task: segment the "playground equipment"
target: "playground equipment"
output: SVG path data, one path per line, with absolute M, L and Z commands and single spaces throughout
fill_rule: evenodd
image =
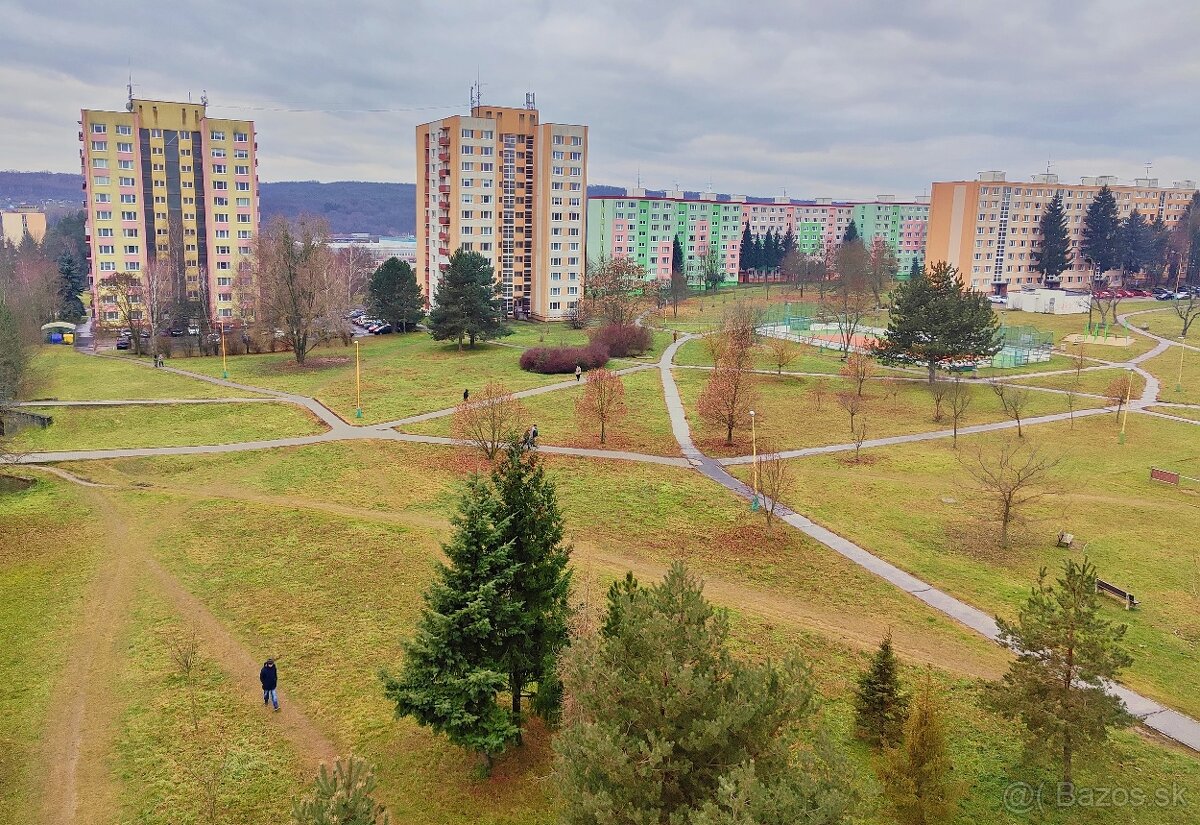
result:
M 1039 363 L 1049 361 L 1053 350 L 1054 333 L 1042 331 L 1030 326 L 1004 326 L 1000 327 L 1001 350 L 992 357 L 990 366 L 997 368 L 1016 368 L 1032 363 Z

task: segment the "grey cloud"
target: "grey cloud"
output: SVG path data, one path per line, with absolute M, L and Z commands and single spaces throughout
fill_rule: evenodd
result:
M 632 185 L 639 170 L 646 185 L 700 187 L 756 194 L 855 196 L 920 193 L 933 180 L 973 176 L 981 168 L 1003 168 L 1015 177 L 1041 170 L 1049 156 L 1063 176 L 1094 174 L 1140 175 L 1148 158 L 1161 178 L 1200 177 L 1192 147 L 1198 124 L 1190 93 L 1200 79 L 1193 43 L 1200 28 L 1200 7 L 1162 0 L 1073 2 L 953 0 L 734 3 L 705 0 L 690 2 L 413 2 L 303 3 L 278 0 L 157 3 L 60 1 L 53 4 L 0 0 L 0 167 L 74 171 L 78 162 L 75 122 L 81 107 L 120 107 L 129 71 L 140 96 L 176 98 L 207 89 L 215 115 L 254 118 L 259 126 L 262 178 L 413 180 L 413 126 L 466 108 L 467 88 L 479 71 L 486 100 L 517 106 L 532 89 L 546 119 L 591 125 L 591 181 Z

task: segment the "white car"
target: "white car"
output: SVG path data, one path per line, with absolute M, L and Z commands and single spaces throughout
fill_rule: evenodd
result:
M 989 301 L 994 304 L 1007 305 L 1007 298 L 1003 296 L 996 295 L 987 296 Z

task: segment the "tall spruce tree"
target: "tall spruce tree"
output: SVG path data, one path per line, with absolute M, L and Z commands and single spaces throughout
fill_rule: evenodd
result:
M 678 236 L 673 238 L 672 245 L 671 273 L 673 278 L 677 272 L 681 274 L 685 272 L 685 260 L 682 245 Z
M 779 250 L 779 239 L 777 234 L 774 230 L 769 228 L 764 237 L 764 270 L 771 270 L 778 266 Z
M 493 270 L 487 259 L 477 252 L 469 252 L 459 249 L 452 256 L 434 296 L 434 305 L 429 315 L 430 333 L 435 340 L 455 340 L 461 352 L 463 339 L 469 339 L 469 346 L 473 348 L 477 340 L 488 340 L 511 334 L 503 322 L 504 312 L 503 304 L 499 297 L 502 288 L 495 280 Z
M 872 657 L 869 668 L 859 675 L 855 698 L 856 733 L 860 738 L 877 746 L 898 742 L 906 718 L 908 698 L 901 691 L 898 672 L 899 664 L 893 652 L 890 631 L 881 642 L 879 648 Z
M 921 277 L 924 269 L 922 260 L 919 258 L 914 258 L 911 265 L 908 275 L 908 279 L 911 280 Z
M 899 285 L 896 289 L 887 332 L 873 348 L 878 358 L 922 364 L 926 366 L 930 383 L 935 379 L 938 366 L 946 362 L 990 357 L 1000 350 L 999 321 L 985 295 L 965 289 L 956 268 L 939 261 L 920 276 Z
M 368 301 L 371 311 L 380 318 L 390 323 L 396 332 L 407 332 L 415 328 L 424 317 L 424 300 L 413 269 L 407 262 L 391 257 L 378 267 L 371 277 L 368 287 Z
M 749 272 L 756 268 L 757 264 L 755 257 L 755 250 L 754 237 L 751 232 L 748 220 L 744 225 L 740 246 L 740 269 L 744 272 Z
M 58 313 L 60 318 L 68 319 L 73 322 L 78 320 L 84 315 L 85 309 L 80 296 L 87 288 L 86 276 L 82 272 L 72 253 L 64 248 L 57 259 L 57 266 L 59 275 L 58 292 Z
M 1061 195 L 1056 194 L 1048 204 L 1040 220 L 1041 246 L 1033 252 L 1034 261 L 1033 268 L 1042 274 L 1042 286 L 1061 283 L 1061 273 L 1071 266 L 1070 234 L 1062 202 Z
M 753 247 L 753 251 L 754 269 L 759 272 L 764 271 L 768 264 L 766 255 L 767 253 L 765 239 L 762 233 L 754 236 Z
M 953 764 L 948 750 L 944 725 L 933 691 L 931 678 L 927 672 L 904 727 L 903 740 L 899 747 L 886 749 L 880 771 L 885 796 L 899 825 L 938 825 L 954 820 L 964 786 L 953 779 Z
M 844 244 L 860 239 L 859 231 L 857 227 L 856 222 L 852 219 L 847 227 L 843 237 L 842 242 Z
M 669 823 L 729 824 L 742 823 L 840 823 L 849 820 L 855 801 L 850 767 L 824 736 L 811 734 L 816 696 L 809 670 L 798 658 L 752 663 L 735 659 L 729 649 L 729 617 L 704 599 L 700 583 L 677 563 L 660 584 L 642 588 L 630 575 L 609 590 L 607 614 L 600 633 L 575 640 L 565 658 L 564 671 L 574 710 L 572 723 L 555 738 L 564 821 L 573 825 Z
M 1153 242 L 1150 226 L 1138 210 L 1134 209 L 1120 224 L 1118 236 L 1120 257 L 1119 265 L 1124 277 L 1140 272 L 1150 264 L 1153 251 Z
M 1026 603 L 1014 623 L 998 617 L 1000 640 L 1018 656 L 1000 682 L 990 685 L 986 697 L 992 708 L 1008 719 L 1020 719 L 1027 731 L 1027 752 L 1056 754 L 1060 759 L 1064 784 L 1072 784 L 1075 758 L 1105 741 L 1110 728 L 1128 726 L 1132 721 L 1121 699 L 1107 692 L 1105 685 L 1133 662 L 1123 645 L 1126 626 L 1102 619 L 1094 567 L 1085 556 L 1081 563 L 1067 558 L 1061 578 L 1051 584 L 1043 567 Z
M 1081 255 L 1092 264 L 1098 276 L 1120 265 L 1119 224 L 1116 200 L 1108 186 L 1104 185 L 1089 205 L 1084 217 L 1082 233 Z
M 779 256 L 780 262 L 789 254 L 797 249 L 796 238 L 792 227 L 789 223 L 785 232 L 782 237 Z
M 443 549 L 449 564 L 437 564 L 436 578 L 425 594 L 425 605 L 414 636 L 404 643 L 405 662 L 398 678 L 381 671 L 385 695 L 395 703 L 397 716 L 411 716 L 420 724 L 446 736 L 454 744 L 480 753 L 489 769 L 493 759 L 519 731 L 512 714 L 497 702 L 497 695 L 509 685 L 503 654 L 512 637 L 520 632 L 522 606 L 511 597 L 517 575 L 507 514 L 497 494 L 482 480 L 476 476 L 470 480 L 453 519 L 454 533 Z
M 569 614 L 568 599 L 571 575 L 569 569 L 570 547 L 563 543 L 564 528 L 554 483 L 548 478 L 536 452 L 518 442 L 510 444 L 503 459 L 490 478 L 500 505 L 499 534 L 509 549 L 514 576 L 508 591 L 510 600 L 519 607 L 516 626 L 503 645 L 502 658 L 511 695 L 513 721 L 520 729 L 523 697 L 536 685 L 532 706 L 537 715 L 554 722 L 561 705 L 561 688 L 557 675 L 557 658 L 568 641 L 567 619 Z

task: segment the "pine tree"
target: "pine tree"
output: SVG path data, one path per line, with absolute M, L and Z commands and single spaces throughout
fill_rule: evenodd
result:
M 531 687 L 537 686 L 532 705 L 535 713 L 552 722 L 556 719 L 561 703 L 561 689 L 557 677 L 557 658 L 568 641 L 567 620 L 569 613 L 568 599 L 571 575 L 569 570 L 570 546 L 563 544 L 564 528 L 554 483 L 547 476 L 537 454 L 518 442 L 510 444 L 504 458 L 492 474 L 492 485 L 498 497 L 500 536 L 510 550 L 513 578 L 508 591 L 510 600 L 519 607 L 516 626 L 504 644 L 502 660 L 509 677 L 513 722 L 520 728 L 522 698 Z
M 767 267 L 766 248 L 765 237 L 760 234 L 754 236 L 753 249 L 754 270 L 761 272 Z
M 854 220 L 851 220 L 844 234 L 842 241 L 843 244 L 849 243 L 856 240 L 859 240 L 860 236 L 857 226 Z
M 685 260 L 682 245 L 678 236 L 673 238 L 672 245 L 671 273 L 673 277 L 677 273 L 681 274 L 685 272 Z
M 1092 263 L 1098 276 L 1120 265 L 1119 236 L 1119 224 L 1116 200 L 1109 187 L 1105 185 L 1100 189 L 1088 208 L 1084 217 L 1082 234 L 1081 255 Z
M 939 825 L 953 820 L 964 791 L 962 784 L 952 779 L 953 765 L 948 751 L 941 713 L 934 698 L 931 679 L 927 673 L 904 727 L 903 743 L 898 747 L 886 749 L 880 770 L 885 796 L 899 825 Z
M 1019 610 L 1016 623 L 997 617 L 1001 641 L 1018 655 L 1000 682 L 990 685 L 986 697 L 990 706 L 1006 718 L 1021 720 L 1026 729 L 1028 753 L 1056 753 L 1061 759 L 1063 783 L 1072 784 L 1074 758 L 1105 741 L 1109 728 L 1127 726 L 1132 721 L 1121 699 L 1108 693 L 1105 686 L 1133 662 L 1123 646 L 1126 625 L 1115 625 L 1101 617 L 1095 569 L 1085 556 L 1081 564 L 1067 558 L 1061 578 L 1051 585 L 1043 568 L 1026 604 Z
M 391 257 L 378 267 L 371 277 L 368 287 L 368 303 L 372 312 L 392 325 L 394 331 L 406 333 L 415 327 L 424 317 L 424 300 L 417 282 L 415 272 L 407 262 Z
M 744 225 L 740 247 L 740 271 L 747 272 L 756 268 L 754 237 L 751 232 L 748 220 Z
M 878 358 L 923 364 L 927 367 L 930 383 L 934 380 L 937 367 L 944 362 L 984 358 L 995 354 L 1000 348 L 998 334 L 999 322 L 985 295 L 966 289 L 958 275 L 958 270 L 944 262 L 937 262 L 919 277 L 913 278 L 896 289 L 887 332 L 873 349 Z
M 796 250 L 797 246 L 795 236 L 792 225 L 788 225 L 786 231 L 782 237 L 779 257 L 780 263 L 789 254 Z
M 779 239 L 775 231 L 769 228 L 764 237 L 764 263 L 763 270 L 769 270 L 774 269 L 778 264 Z
M 405 661 L 399 678 L 381 671 L 385 695 L 396 704 L 396 716 L 411 716 L 420 724 L 446 736 L 455 745 L 481 753 L 490 769 L 492 760 L 519 731 L 512 714 L 497 703 L 497 694 L 508 686 L 503 656 L 506 645 L 521 629 L 520 605 L 510 598 L 518 574 L 508 520 L 500 499 L 484 481 L 475 476 L 468 483 L 452 521 L 455 533 L 443 548 L 449 564 L 438 564 L 436 578 L 425 594 L 425 605 L 414 636 L 404 643 Z
M 58 311 L 60 317 L 74 321 L 82 317 L 85 311 L 80 295 L 87 289 L 86 277 L 82 273 L 73 255 L 64 248 L 58 258 L 57 265 L 59 274 L 58 295 L 59 306 Z
M 840 823 L 848 820 L 855 801 L 849 766 L 820 733 L 811 734 L 816 697 L 808 667 L 797 658 L 748 664 L 730 654 L 728 616 L 704 599 L 700 583 L 677 563 L 661 583 L 644 589 L 630 574 L 609 589 L 607 614 L 600 633 L 574 640 L 563 667 L 574 710 L 572 723 L 554 741 L 560 756 L 558 778 L 566 823 L 723 823 Z
M 1138 210 L 1134 209 L 1126 219 L 1120 222 L 1118 236 L 1121 259 L 1119 265 L 1123 275 L 1131 275 L 1140 272 L 1150 263 L 1153 250 L 1153 242 L 1150 226 Z
M 870 667 L 859 676 L 855 698 L 856 732 L 859 737 L 875 745 L 894 743 L 898 740 L 906 715 L 908 698 L 901 692 L 898 673 L 899 662 L 893 653 L 890 631 L 881 642 L 879 648 L 872 657 Z
M 467 338 L 472 349 L 477 340 L 488 340 L 511 334 L 503 322 L 504 308 L 499 296 L 501 287 L 495 281 L 492 267 L 481 254 L 460 249 L 454 253 L 435 293 L 434 306 L 429 315 L 430 332 L 435 340 L 455 340 L 461 351 L 463 339 Z
M 374 795 L 377 785 L 373 769 L 363 759 L 352 757 L 336 760 L 332 772 L 325 763 L 320 766 L 319 775 L 306 795 L 293 803 L 293 822 L 297 825 L 388 825 L 390 820 L 383 805 L 375 800 Z
M 1047 286 L 1060 283 L 1062 273 L 1071 266 L 1070 235 L 1061 196 L 1056 194 L 1047 206 L 1040 220 L 1041 247 L 1033 252 L 1034 270 L 1042 273 L 1042 285 Z

